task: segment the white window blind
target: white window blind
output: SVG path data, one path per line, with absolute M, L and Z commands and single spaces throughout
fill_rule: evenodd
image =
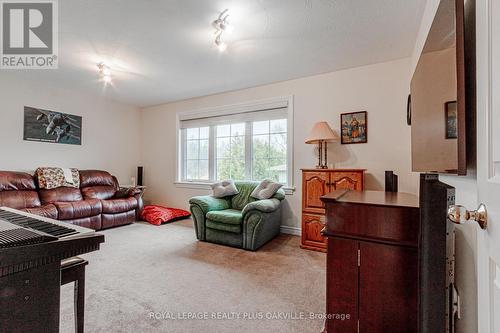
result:
M 189 128 L 194 128 L 208 126 L 213 126 L 223 124 L 229 124 L 237 122 L 241 123 L 241 122 L 265 120 L 270 120 L 287 118 L 287 107 L 282 107 L 270 109 L 241 112 L 237 112 L 230 114 L 221 115 L 217 116 L 199 115 L 184 116 L 185 119 L 180 119 L 180 129 Z

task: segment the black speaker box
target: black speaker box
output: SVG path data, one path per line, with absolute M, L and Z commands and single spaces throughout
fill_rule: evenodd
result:
M 143 167 L 141 166 L 140 165 L 137 169 L 137 185 L 139 186 L 143 186 Z

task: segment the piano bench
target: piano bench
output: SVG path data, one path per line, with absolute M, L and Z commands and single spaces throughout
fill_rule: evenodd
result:
M 78 257 L 72 257 L 61 261 L 61 286 L 71 282 L 75 282 L 74 289 L 74 303 L 75 333 L 84 333 L 84 315 L 85 293 L 85 267 L 88 263 L 88 261 Z

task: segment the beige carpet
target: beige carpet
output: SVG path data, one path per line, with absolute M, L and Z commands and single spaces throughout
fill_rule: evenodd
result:
M 116 228 L 102 232 L 107 240 L 100 251 L 85 255 L 90 262 L 87 270 L 86 293 L 86 332 L 189 332 L 215 333 L 254 332 L 319 333 L 324 322 L 321 318 L 310 319 L 310 313 L 319 314 L 324 313 L 325 287 L 325 254 L 299 249 L 300 238 L 282 234 L 255 253 L 228 247 L 196 241 L 191 219 L 157 227 L 143 223 Z M 72 284 L 61 287 L 61 332 L 73 332 L 73 311 Z M 195 314 L 199 318 L 188 318 Z

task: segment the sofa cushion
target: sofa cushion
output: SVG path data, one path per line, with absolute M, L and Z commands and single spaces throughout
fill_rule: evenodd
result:
M 102 212 L 107 214 L 127 212 L 133 210 L 137 207 L 137 199 L 133 197 L 129 197 L 131 198 L 114 199 L 106 200 L 101 200 L 102 206 Z
M 241 223 L 240 225 L 239 225 L 223 223 L 218 222 L 208 219 L 206 222 L 206 227 L 212 229 L 228 232 L 235 233 L 241 233 L 242 229 Z
M 83 187 L 100 186 L 116 186 L 114 177 L 109 173 L 105 171 L 97 170 L 80 170 L 80 187 L 85 188 Z
M 52 204 L 49 204 L 44 206 L 31 208 L 27 208 L 21 209 L 23 211 L 32 214 L 48 218 L 54 219 L 58 219 L 58 212 L 56 206 Z
M 113 186 L 106 186 L 102 185 L 104 186 L 95 186 L 83 188 L 81 190 L 82 194 L 85 199 L 94 199 L 105 200 L 110 199 L 114 197 L 116 193 L 116 188 Z
M 241 211 L 233 209 L 227 209 L 225 210 L 208 212 L 206 215 L 207 219 L 212 220 L 212 221 L 222 223 L 236 225 L 241 225 L 243 220 Z
M 95 170 L 80 170 L 80 177 L 81 189 L 84 199 L 94 199 L 105 200 L 110 199 L 114 197 L 118 189 L 118 183 L 115 177 L 109 173 L 105 171 Z
M 71 220 L 84 218 L 98 215 L 102 212 L 102 208 L 101 201 L 96 199 L 90 199 L 86 200 L 73 202 L 55 202 L 54 205 L 56 206 L 58 213 L 58 220 Z
M 129 211 L 127 212 L 111 214 L 103 214 L 101 215 L 102 219 L 102 226 L 101 224 L 102 229 L 128 224 L 132 223 L 136 221 L 136 216 L 135 211 Z
M 66 223 L 75 225 L 79 226 L 96 230 L 98 230 L 102 229 L 102 225 L 101 222 L 102 218 L 100 213 L 99 215 L 77 219 L 69 220 L 64 220 Z
M 34 179 L 30 174 L 21 172 L 0 171 L 0 207 L 2 206 L 19 209 L 38 207 L 41 205 L 40 199 L 37 191 L 36 190 L 36 184 Z
M 22 172 L 0 171 L 0 191 L 9 191 L 32 190 L 32 191 L 36 190 L 36 186 L 34 178 L 30 174 Z
M 41 205 L 40 199 L 38 193 L 35 191 L 2 191 L 0 194 L 0 207 L 3 206 L 12 208 L 17 209 L 31 208 L 38 207 Z
M 47 190 L 49 189 L 40 189 L 39 192 L 40 199 L 43 205 L 47 204 L 51 204 L 55 202 L 69 202 L 82 201 L 83 198 L 79 189 L 67 187 L 62 187 L 54 189 Z

